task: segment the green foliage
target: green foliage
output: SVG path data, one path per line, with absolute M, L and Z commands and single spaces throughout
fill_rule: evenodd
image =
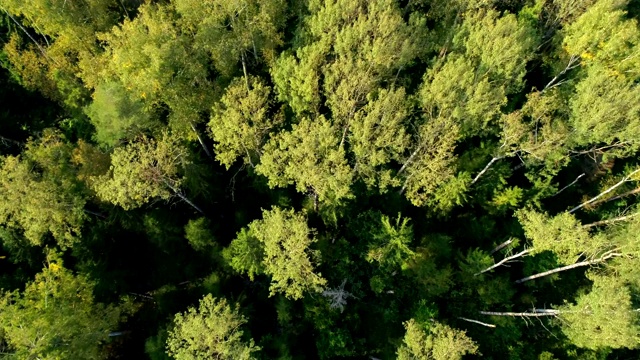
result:
M 412 319 L 404 323 L 406 331 L 403 343 L 398 349 L 397 355 L 399 360 L 419 359 L 420 360 L 459 360 L 466 354 L 475 354 L 477 351 L 477 345 L 467 336 L 465 331 L 458 330 L 437 322 L 432 322 L 426 326 L 419 323 Z
M 144 104 L 140 99 L 132 98 L 121 83 L 107 83 L 105 84 L 99 84 L 95 89 L 93 102 L 87 107 L 86 112 L 90 118 L 96 130 L 95 138 L 97 142 L 112 147 L 125 140 L 132 139 L 140 135 L 144 132 L 152 129 L 160 125 L 151 119 L 148 113 L 144 111 Z
M 253 167 L 259 158 L 263 147 L 268 138 L 269 133 L 282 123 L 283 119 L 281 115 L 272 116 L 270 112 L 270 95 L 271 89 L 260 80 L 252 77 L 251 81 L 251 87 L 241 79 L 237 78 L 227 87 L 226 91 L 219 104 L 214 106 L 213 113 L 209 126 L 212 136 L 216 143 L 214 147 L 216 159 L 228 169 L 238 158 L 242 158 L 245 164 Z
M 237 359 L 242 360 L 255 359 L 254 353 L 260 350 L 260 347 L 255 346 L 253 340 L 246 342 L 242 339 L 244 332 L 238 328 L 247 323 L 246 318 L 238 313 L 238 309 L 229 305 L 225 299 L 218 299 L 208 295 L 200 300 L 198 308 L 189 307 L 187 311 L 175 315 L 173 328 L 169 330 L 167 342 L 167 351 L 169 355 L 178 360 L 190 360 L 212 358 L 233 360 Z
M 28 283 L 22 292 L 16 291 L 4 293 L 0 300 L 0 326 L 4 332 L 4 336 L 14 355 L 19 358 L 66 359 L 107 359 L 107 354 L 101 346 L 107 342 L 110 331 L 115 330 L 122 316 L 131 311 L 132 307 L 126 304 L 120 307 L 111 305 L 107 306 L 94 302 L 93 283 L 83 275 L 74 275 L 68 270 L 64 268 L 60 259 L 55 253 L 48 253 L 46 267 L 36 276 L 34 281 Z
M 275 57 L 274 49 L 282 43 L 280 30 L 283 26 L 286 19 L 286 2 L 282 0 L 259 1 L 255 0 L 233 0 L 229 1 L 217 0 L 173 0 L 172 3 L 181 17 L 180 24 L 184 31 L 194 35 L 194 47 L 206 51 L 213 61 L 216 70 L 226 76 L 234 75 L 238 61 L 242 61 L 244 68 L 250 54 L 257 59 L 258 55 L 263 55 L 268 61 Z
M 629 291 L 623 284 L 621 279 L 595 275 L 591 275 L 593 285 L 590 292 L 578 296 L 574 304 L 568 304 L 561 308 L 562 330 L 575 346 L 596 349 L 609 347 L 614 348 L 636 348 L 640 346 L 640 324 L 637 311 L 632 308 L 631 295 Z
M 26 152 L 21 156 L 8 156 L 2 159 L 0 170 L 0 224 L 16 229 L 22 230 L 25 237 L 33 245 L 41 245 L 50 233 L 61 247 L 69 247 L 78 241 L 85 218 L 84 207 L 86 200 L 81 192 L 70 160 L 72 149 L 56 131 L 47 130 L 38 140 L 30 141 Z
M 264 148 L 261 163 L 255 168 L 258 173 L 268 178 L 269 187 L 283 187 L 288 185 L 295 184 L 296 190 L 300 192 L 310 191 L 317 196 L 319 201 L 328 204 L 338 204 L 345 199 L 352 197 L 350 188 L 352 181 L 353 175 L 346 161 L 343 148 L 337 146 L 339 140 L 335 135 L 335 131 L 331 123 L 321 116 L 313 120 L 307 118 L 301 119 L 299 123 L 294 125 L 292 130 L 280 132 L 270 139 Z
M 202 217 L 197 219 L 189 221 L 184 229 L 185 233 L 185 237 L 191 246 L 197 251 L 206 251 L 216 246 L 215 238 L 211 230 L 211 226 L 210 221 L 206 218 Z
M 599 255 L 606 245 L 606 240 L 601 234 L 591 235 L 589 233 L 574 216 L 568 213 L 564 212 L 552 217 L 546 215 L 532 210 L 518 210 L 517 216 L 524 229 L 526 237 L 531 241 L 533 253 L 539 253 L 545 251 L 552 251 L 557 257 L 560 262 L 564 264 L 570 264 L 575 262 L 582 256 L 589 258 Z
M 227 248 L 223 249 L 223 256 L 229 265 L 237 272 L 248 275 L 250 280 L 254 280 L 255 276 L 265 272 L 265 267 L 263 263 L 265 256 L 264 246 L 256 236 L 254 236 L 250 228 L 243 228 L 238 233 L 236 237 Z
M 96 178 L 94 188 L 98 196 L 103 200 L 120 206 L 126 210 L 139 207 L 154 199 L 168 200 L 178 192 L 183 179 L 179 173 L 188 162 L 187 151 L 177 139 L 165 133 L 161 139 L 157 140 L 143 136 L 138 140 L 123 147 L 116 148 L 111 155 L 111 167 L 109 173 Z
M 371 234 L 373 242 L 369 244 L 369 250 L 366 256 L 367 261 L 379 263 L 383 267 L 387 267 L 395 270 L 416 254 L 408 247 L 413 239 L 412 225 L 408 225 L 410 218 L 403 218 L 399 215 L 392 224 L 389 216 L 381 215 L 380 221 L 381 227 L 375 233 Z
M 265 273 L 272 277 L 270 291 L 271 297 L 276 293 L 282 293 L 287 297 L 293 299 L 300 299 L 306 291 L 320 292 L 327 281 L 318 273 L 314 273 L 314 263 L 318 261 L 318 253 L 309 248 L 316 240 L 313 236 L 314 230 L 308 227 L 304 216 L 291 210 L 285 210 L 275 207 L 270 210 L 263 210 L 263 219 L 252 222 L 249 226 L 250 230 L 263 245 L 265 254 L 263 261 Z

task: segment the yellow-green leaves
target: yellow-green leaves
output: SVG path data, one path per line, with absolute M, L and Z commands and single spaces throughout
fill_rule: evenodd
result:
M 636 348 L 640 346 L 640 321 L 637 310 L 633 309 L 631 293 L 625 285 L 623 280 L 618 278 L 609 276 L 590 275 L 593 284 L 590 292 L 581 295 L 575 300 L 575 304 L 568 304 L 562 307 L 560 317 L 563 331 L 572 343 L 579 347 L 592 349 L 613 348 Z
M 478 348 L 476 344 L 467 336 L 465 331 L 458 330 L 437 322 L 433 322 L 426 325 L 420 323 L 413 319 L 411 319 L 404 324 L 406 332 L 403 343 L 397 350 L 397 360 L 460 360 L 465 354 L 475 354 Z
M 291 131 L 283 131 L 273 136 L 264 148 L 262 159 L 256 170 L 259 174 L 266 176 L 270 187 L 282 187 L 293 184 L 300 193 L 310 191 L 317 196 L 319 201 L 330 204 L 337 204 L 352 196 L 350 188 L 353 176 L 352 171 L 346 161 L 343 148 L 339 147 L 339 140 L 333 127 L 328 120 L 321 116 L 313 120 L 305 118 L 295 125 Z
M 568 213 L 564 212 L 552 217 L 530 210 L 521 210 L 517 212 L 517 216 L 525 231 L 525 235 L 531 242 L 533 247 L 532 250 L 535 254 L 544 251 L 552 251 L 558 258 L 561 264 L 571 264 L 575 262 L 583 256 L 590 259 L 596 257 L 602 253 L 602 250 L 606 249 L 606 239 L 602 234 L 591 235 L 574 216 Z
M 238 158 L 242 158 L 245 164 L 254 167 L 258 161 L 264 145 L 270 132 L 284 121 L 282 114 L 271 115 L 270 110 L 270 97 L 271 89 L 263 83 L 260 79 L 252 77 L 250 80 L 237 78 L 227 87 L 225 94 L 219 103 L 214 105 L 212 118 L 209 124 L 213 139 L 216 143 L 214 147 L 216 159 L 228 169 Z M 248 90 L 245 84 L 251 84 Z
M 314 271 L 314 267 L 317 262 L 320 254 L 309 248 L 316 240 L 313 236 L 314 230 L 309 228 L 303 215 L 292 210 L 284 210 L 274 206 L 270 211 L 263 210 L 263 219 L 251 222 L 247 230 L 243 229 L 225 252 L 225 257 L 229 260 L 232 267 L 239 272 L 246 273 L 253 279 L 254 275 L 263 272 L 272 278 L 270 289 L 270 294 L 282 293 L 287 297 L 293 299 L 301 299 L 306 291 L 321 292 L 327 281 Z
M 94 187 L 97 194 L 101 199 L 120 206 L 126 210 L 139 207 L 154 199 L 168 200 L 174 195 L 178 195 L 182 180 L 181 171 L 188 161 L 186 149 L 173 137 L 167 134 L 159 140 L 143 137 L 137 141 L 115 149 L 111 156 L 111 168 L 109 173 L 95 179 Z
M 51 233 L 61 247 L 70 247 L 78 239 L 85 216 L 83 210 L 86 200 L 79 187 L 71 161 L 71 148 L 58 133 L 46 129 L 40 140 L 29 142 L 27 150 L 20 156 L 8 156 L 0 159 L 0 224 L 8 227 L 22 230 L 28 241 L 33 245 L 41 245 L 45 237 Z
M 262 55 L 268 60 L 275 58 L 275 48 L 281 44 L 281 35 L 280 31 L 286 19 L 286 2 L 282 0 L 203 0 L 173 0 L 173 4 L 181 17 L 180 25 L 187 32 L 193 33 L 195 41 L 194 46 L 207 52 L 213 61 L 216 70 L 225 76 L 233 76 L 237 71 L 239 62 L 241 62 L 246 75 L 246 64 L 250 58 L 258 59 Z
M 169 332 L 167 343 L 167 353 L 177 360 L 215 359 L 224 360 L 248 360 L 256 358 L 254 353 L 261 349 L 254 345 L 254 340 L 243 341 L 243 331 L 239 328 L 248 322 L 246 318 L 238 313 L 238 307 L 231 307 L 225 299 L 218 299 L 208 295 L 200 300 L 198 308 L 189 307 L 187 311 L 175 315 L 173 328 Z
M 101 349 L 101 345 L 107 341 L 109 332 L 115 330 L 122 316 L 132 309 L 129 303 L 123 307 L 107 306 L 94 302 L 92 282 L 84 276 L 72 274 L 69 270 L 65 269 L 59 257 L 49 253 L 45 268 L 30 282 L 22 292 L 17 291 L 3 294 L 0 298 L 0 330 L 4 330 L 4 338 L 15 352 L 16 358 L 27 359 L 106 359 L 108 354 Z

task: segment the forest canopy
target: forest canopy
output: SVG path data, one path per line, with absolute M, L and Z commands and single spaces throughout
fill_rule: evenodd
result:
M 14 359 L 435 359 L 640 359 L 640 0 L 0 0 L 0 358 Z

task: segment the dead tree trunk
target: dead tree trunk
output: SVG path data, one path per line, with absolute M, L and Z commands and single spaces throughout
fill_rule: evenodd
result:
M 609 193 L 626 182 L 634 175 L 639 172 L 640 172 L 640 169 L 636 169 L 636 170 L 632 172 L 628 175 L 624 177 L 621 181 L 612 186 L 591 199 L 575 207 L 568 212 L 572 213 L 594 202 L 603 196 Z
M 474 274 L 474 276 L 477 276 L 481 274 L 492 270 L 509 262 L 526 255 L 530 253 L 532 251 L 529 249 L 527 249 L 523 251 L 514 255 L 510 256 L 491 266 L 479 272 Z
M 613 257 L 621 256 L 622 254 L 611 251 L 609 251 L 599 258 L 591 260 L 584 261 L 569 265 L 557 268 L 540 273 L 529 276 L 515 281 L 516 284 L 524 283 L 524 282 L 528 281 L 560 272 L 580 267 L 594 265 L 605 261 Z

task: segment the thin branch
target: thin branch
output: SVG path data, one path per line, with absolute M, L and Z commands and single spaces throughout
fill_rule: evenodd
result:
M 575 207 L 568 212 L 572 213 L 594 202 L 603 196 L 609 193 L 626 182 L 634 175 L 639 172 L 640 172 L 640 169 L 636 169 L 636 170 L 632 172 L 628 175 L 624 177 L 621 181 L 617 183 L 598 195 L 587 201 Z
M 492 328 L 495 328 L 496 326 L 497 325 L 482 322 L 477 320 L 470 319 L 462 317 L 458 317 L 458 319 L 469 322 L 478 324 L 484 326 Z
M 564 187 L 553 195 L 552 197 L 556 196 L 561 193 L 565 190 L 572 186 L 576 184 L 579 180 L 587 174 L 583 173 L 577 177 L 574 181 Z
M 471 184 L 475 184 L 483 174 L 487 172 L 492 165 L 497 161 L 505 157 L 503 156 L 499 156 L 501 157 L 493 157 L 489 163 L 485 166 L 483 170 L 478 173 L 472 181 Z
M 500 244 L 493 249 L 492 249 L 490 253 L 491 255 L 498 251 L 499 251 L 507 246 L 513 242 L 514 240 L 515 239 L 511 238 L 506 241 Z
M 53 59 L 49 57 L 45 50 L 32 36 L 7 10 L 3 8 L 2 10 L 6 13 L 9 17 L 31 40 L 38 48 L 45 57 L 47 59 L 52 61 L 57 64 Z
M 592 204 L 592 206 L 595 206 L 612 201 L 614 201 L 627 196 L 634 195 L 638 193 L 640 193 L 640 188 L 637 188 L 632 190 L 615 196 L 610 198 L 599 200 Z
M 490 271 L 511 261 L 515 259 L 526 255 L 530 253 L 532 251 L 529 249 L 525 249 L 525 250 L 521 252 L 503 259 L 499 262 L 479 272 L 474 274 L 474 276 L 477 276 L 489 271 Z
M 624 221 L 637 216 L 640 215 L 640 213 L 636 213 L 628 215 L 619 217 L 605 220 L 598 221 L 588 224 L 583 225 L 583 228 L 588 228 L 616 223 L 622 221 Z

